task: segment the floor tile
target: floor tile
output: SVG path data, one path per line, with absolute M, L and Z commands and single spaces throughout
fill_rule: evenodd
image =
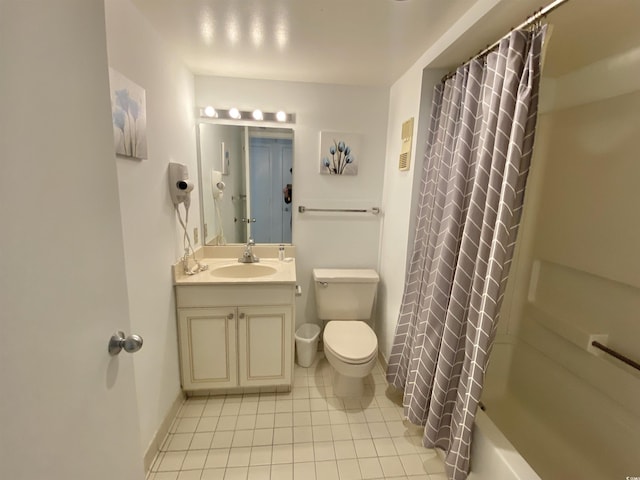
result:
M 196 433 L 209 432 L 214 432 L 216 428 L 219 417 L 204 417 L 204 416 L 199 419 L 199 422 L 196 429 Z
M 248 467 L 250 463 L 251 447 L 235 447 L 230 449 L 229 456 L 227 463 L 227 468 L 234 467 Z
M 205 464 L 205 469 L 226 468 L 227 463 L 230 451 L 230 448 L 224 449 L 213 449 L 209 450 Z
M 253 439 L 254 434 L 256 430 L 237 430 L 233 435 L 233 440 L 231 446 L 235 448 L 236 447 L 248 447 L 252 445 Z M 214 440 L 215 442 L 215 435 Z
M 342 460 L 338 460 L 337 464 L 340 480 L 359 480 L 362 478 L 360 470 L 359 463 L 356 459 L 344 459 Z
M 256 418 L 256 422 L 255 429 L 268 428 L 274 428 L 274 419 L 275 415 L 272 413 L 268 414 L 257 414 Z
M 214 433 L 212 432 L 204 432 L 200 433 L 194 433 L 189 449 L 192 450 L 209 449 L 211 445 L 213 439 Z
M 225 468 L 215 468 L 213 469 L 204 469 L 202 473 L 201 480 L 223 480 L 224 478 Z
M 399 457 L 395 456 L 391 456 L 385 457 L 378 458 L 380 464 L 385 477 L 400 476 L 404 476 L 405 472 Z
M 234 435 L 234 432 L 215 432 L 211 444 L 211 448 L 227 448 L 231 446 Z
M 271 465 L 271 480 L 293 480 L 293 464 L 282 464 L 278 465 Z
M 359 458 L 372 457 L 376 457 L 377 455 L 372 439 L 360 439 L 358 440 L 354 440 L 354 445 L 356 452 L 356 456 Z
M 248 472 L 247 480 L 270 480 L 271 476 L 271 467 L 268 463 L 267 465 L 255 466 L 250 466 Z
M 311 426 L 312 424 L 312 420 L 311 413 L 309 412 L 294 412 L 293 415 L 293 425 L 296 426 Z
M 177 479 L 179 472 L 161 472 L 154 474 L 153 480 L 177 480 Z
M 171 438 L 167 447 L 167 451 L 184 451 L 188 450 L 194 433 L 175 433 Z
M 424 475 L 426 472 L 424 468 L 422 459 L 417 453 L 412 455 L 402 455 L 399 457 L 406 474 L 409 475 Z
M 286 444 L 284 445 L 274 445 L 272 451 L 272 464 L 284 464 L 293 463 L 293 444 Z
M 200 480 L 201 478 L 202 471 L 200 470 L 190 470 L 186 471 L 181 471 L 178 475 L 177 480 Z
M 216 431 L 232 431 L 236 429 L 236 423 L 238 419 L 238 416 L 223 416 L 219 418 L 216 428 Z
M 338 474 L 337 463 L 334 461 L 331 460 L 327 461 L 316 461 L 315 465 L 316 473 L 316 478 L 319 480 L 340 480 Z
M 334 448 L 336 455 L 336 459 L 353 459 L 357 458 L 357 457 L 353 441 L 349 440 L 345 441 L 334 441 Z
M 372 440 L 373 441 L 378 457 L 391 456 L 396 456 L 397 454 L 392 438 L 377 438 Z
M 315 480 L 316 476 L 315 463 L 313 462 L 308 462 L 304 463 L 293 463 L 293 475 L 294 479 Z M 317 479 L 320 480 L 325 480 L 323 479 Z
M 383 473 L 378 458 L 359 458 L 358 461 L 362 477 L 362 479 L 374 479 L 383 477 Z
M 334 442 L 314 442 L 314 458 L 316 462 L 321 461 L 331 460 L 335 460 Z
M 273 444 L 276 445 L 289 444 L 293 443 L 293 427 L 284 427 L 282 428 L 275 428 L 273 431 Z
M 429 480 L 448 480 L 448 478 L 446 474 L 442 473 L 437 473 L 439 474 L 429 474 Z
M 166 452 L 158 468 L 158 472 L 175 471 L 179 471 L 186 455 L 186 452 L 182 451 L 183 452 Z
M 274 431 L 273 429 L 258 429 L 254 431 L 252 442 L 252 446 L 270 445 L 272 444 Z
M 327 361 L 320 354 L 312 367 L 304 368 L 297 366 L 294 371 L 295 385 L 290 391 L 270 387 L 242 395 L 222 395 L 193 397 L 186 400 L 173 421 L 149 472 L 148 480 L 327 480 L 414 480 L 445 480 L 443 463 L 433 451 L 422 447 L 423 427 L 412 425 L 403 419 L 402 395 L 387 387 L 383 371 L 378 364 L 365 380 L 365 394 L 360 398 L 341 399 L 335 396 L 332 385 L 332 373 Z
M 314 450 L 313 443 L 293 443 L 293 458 L 295 463 L 314 461 Z
M 286 412 L 284 413 L 276 413 L 274 416 L 274 427 L 278 428 L 279 427 L 293 427 L 293 414 L 290 412 Z
M 249 466 L 263 465 L 271 465 L 272 461 L 272 445 L 252 447 Z
M 313 432 L 311 427 L 295 427 L 294 425 L 293 431 L 293 435 L 294 443 L 302 443 L 309 442 L 313 441 Z
M 182 465 L 182 470 L 201 470 L 204 468 L 206 460 L 208 456 L 208 450 L 191 450 L 186 453 L 186 455 Z
M 424 459 L 426 458 L 421 455 L 421 458 L 423 462 L 423 467 L 426 472 L 430 474 L 437 474 L 444 473 L 444 463 L 440 458 L 435 455 L 429 458 Z
M 177 423 L 176 428 L 174 433 L 195 433 L 200 417 L 188 417 L 186 418 L 181 418 Z
M 246 480 L 248 473 L 248 467 L 233 467 L 231 468 L 227 468 L 224 476 L 224 480 Z

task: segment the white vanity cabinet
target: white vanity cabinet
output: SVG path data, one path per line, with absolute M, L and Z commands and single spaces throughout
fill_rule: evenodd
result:
M 292 381 L 294 341 L 293 324 L 294 285 L 212 285 L 176 286 L 176 294 L 182 385 L 185 391 L 215 390 L 224 388 L 278 386 L 291 385 Z
M 237 326 L 234 308 L 219 307 L 221 308 L 178 308 L 178 326 L 182 384 L 185 391 L 238 386 L 236 336 Z

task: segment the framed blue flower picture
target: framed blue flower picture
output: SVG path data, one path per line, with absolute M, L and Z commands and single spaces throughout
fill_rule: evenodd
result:
M 327 175 L 357 175 L 361 140 L 361 135 L 353 133 L 320 132 L 320 173 Z
M 109 67 L 109 78 L 111 95 L 112 115 L 115 149 L 117 155 L 141 159 L 147 159 L 146 112 L 146 95 L 144 89 L 113 69 Z

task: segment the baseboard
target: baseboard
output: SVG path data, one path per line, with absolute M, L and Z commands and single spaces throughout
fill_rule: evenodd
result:
M 143 459 L 145 472 L 149 472 L 154 459 L 158 452 L 170 428 L 172 423 L 185 399 L 184 393 L 181 390 L 176 397 L 160 426 L 156 432 L 148 447 Z
M 383 354 L 381 353 L 383 352 L 378 351 L 378 360 L 383 369 L 384 373 L 385 371 L 385 374 L 388 368 L 388 363 Z

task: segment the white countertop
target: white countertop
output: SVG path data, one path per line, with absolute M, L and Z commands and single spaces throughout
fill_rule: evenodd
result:
M 229 285 L 258 284 L 266 285 L 273 284 L 296 284 L 296 276 L 295 259 L 290 257 L 282 261 L 275 258 L 260 258 L 260 262 L 248 264 L 240 264 L 236 258 L 205 257 L 199 259 L 200 263 L 208 266 L 207 270 L 198 273 L 194 275 L 187 275 L 183 273 L 181 261 L 173 266 L 174 281 L 174 285 Z M 271 267 L 277 270 L 273 273 L 268 275 L 253 277 L 231 277 L 221 276 L 212 272 L 222 267 L 233 266 L 241 268 L 245 265 L 249 267 L 253 265 L 263 265 Z M 193 264 L 191 260 L 190 265 Z

